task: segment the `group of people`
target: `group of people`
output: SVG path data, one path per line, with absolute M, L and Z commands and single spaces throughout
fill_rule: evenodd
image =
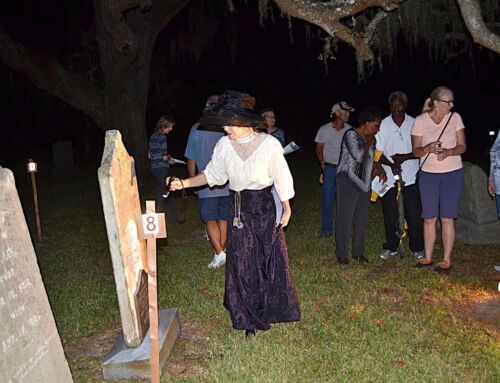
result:
M 348 123 L 350 112 L 355 110 L 344 101 L 334 104 L 332 108 L 333 121 L 321 127 L 315 139 L 317 158 L 323 170 L 323 183 L 322 226 L 319 236 L 323 238 L 333 235 L 333 210 L 335 194 L 337 199 L 335 233 L 337 258 L 340 263 L 348 264 L 348 243 L 352 240 L 352 258 L 362 262 L 369 262 L 364 253 L 364 241 L 367 222 L 372 180 L 377 176 L 385 185 L 385 193 L 381 196 L 385 233 L 385 242 L 379 255 L 383 260 L 398 255 L 401 238 L 398 198 L 403 198 L 405 219 L 408 227 L 409 246 L 417 268 L 433 267 L 434 246 L 436 239 L 436 221 L 440 219 L 443 248 L 443 259 L 433 270 L 437 272 L 448 272 L 452 268 L 451 255 L 455 238 L 454 221 L 457 217 L 458 204 L 463 184 L 463 170 L 461 156 L 466 150 L 464 127 L 460 115 L 452 111 L 454 100 L 452 91 L 446 87 L 439 87 L 433 90 L 420 115 L 414 118 L 406 114 L 408 100 L 405 93 L 397 91 L 390 94 L 388 101 L 391 114 L 382 120 L 381 111 L 369 107 L 360 113 L 357 127 L 353 128 Z M 399 190 L 395 184 L 395 179 L 401 179 L 403 187 Z M 380 151 L 380 159 L 375 162 L 375 150 Z
M 260 114 L 254 111 L 255 99 L 248 94 L 227 90 L 221 95 L 209 97 L 200 119 L 191 129 L 185 153 L 188 163 L 189 178 L 169 180 L 170 191 L 197 187 L 200 214 L 214 251 L 214 257 L 208 268 L 216 268 L 226 265 L 224 305 L 229 311 L 234 328 L 244 330 L 247 336 L 255 335 L 257 330 L 266 330 L 274 323 L 300 320 L 299 304 L 288 266 L 288 254 L 284 232 L 292 213 L 289 200 L 294 197 L 293 179 L 283 153 L 285 138 L 284 130 L 276 128 L 276 117 L 273 110 L 267 109 Z M 455 236 L 454 223 L 463 182 L 461 155 L 466 149 L 464 126 L 460 116 L 452 110 L 454 102 L 452 91 L 446 87 L 438 87 L 431 93 L 420 116 L 414 118 L 406 114 L 408 99 L 402 91 L 392 92 L 388 99 L 391 114 L 383 119 L 380 110 L 369 106 L 360 112 L 356 127 L 348 125 L 350 114 L 355 109 L 344 101 L 335 103 L 331 110 L 332 121 L 322 126 L 316 135 L 316 155 L 323 172 L 322 226 L 319 236 L 325 238 L 335 235 L 337 260 L 342 264 L 349 264 L 348 249 L 352 241 L 352 259 L 368 263 L 364 248 L 372 181 L 376 177 L 387 184 L 388 191 L 381 197 L 386 238 L 379 258 L 386 259 L 397 255 L 401 238 L 398 234 L 398 194 L 394 181 L 395 176 L 401 177 L 405 216 L 410 240 L 409 247 L 419 269 L 432 266 L 437 223 L 440 219 L 443 245 L 443 259 L 433 270 L 446 273 L 452 268 L 451 257 Z M 165 142 L 164 151 L 150 152 L 153 176 L 159 179 L 158 190 L 164 189 L 167 172 L 154 170 L 153 163 L 158 159 L 168 164 L 169 158 Z M 493 194 L 500 190 L 498 179 L 491 176 L 488 190 Z M 500 155 L 492 163 L 492 175 L 500 173 Z M 496 196 L 500 211 L 500 192 Z M 336 197 L 335 226 L 333 210 Z M 376 151 L 382 153 L 377 161 Z

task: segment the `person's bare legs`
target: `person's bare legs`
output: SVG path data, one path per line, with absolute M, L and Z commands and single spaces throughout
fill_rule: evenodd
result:
M 440 217 L 441 224 L 441 228 L 443 248 L 443 262 L 446 263 L 447 267 L 451 265 L 451 255 L 454 244 L 455 238 L 455 234 L 454 219 L 450 218 L 446 218 Z
M 225 248 L 227 237 L 227 221 L 223 220 L 217 221 L 207 221 L 206 227 L 206 231 L 213 247 L 215 251 L 213 260 L 209 263 L 208 268 L 218 268 L 224 265 L 226 261 L 226 257 Z
M 223 248 L 224 249 L 225 249 L 227 240 L 227 221 L 225 220 L 218 220 L 217 223 L 219 228 L 220 234 L 220 242 Z
M 227 237 L 227 221 L 222 222 L 226 222 L 225 228 L 225 232 L 223 234 L 222 232 L 220 223 L 221 221 L 207 221 L 206 226 L 209 239 L 217 255 L 224 250 Z
M 431 218 L 429 219 L 424 219 L 424 243 L 425 259 L 420 263 L 430 264 L 432 261 L 434 246 L 436 238 L 436 224 L 437 218 Z

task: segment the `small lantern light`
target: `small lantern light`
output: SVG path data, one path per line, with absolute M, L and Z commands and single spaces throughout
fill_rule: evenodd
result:
M 33 162 L 33 160 L 31 159 L 28 160 L 27 169 L 28 173 L 36 173 L 37 171 L 37 163 Z

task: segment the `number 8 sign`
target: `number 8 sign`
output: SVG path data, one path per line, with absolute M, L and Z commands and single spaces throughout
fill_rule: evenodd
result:
M 138 233 L 138 238 L 142 239 L 165 238 L 167 237 L 165 222 L 165 213 L 155 213 L 154 201 L 146 201 L 146 213 L 139 215 L 135 217 L 135 221 Z
M 150 214 L 145 214 L 141 216 L 142 220 L 143 231 L 145 235 L 151 235 L 155 236 L 160 233 L 159 232 L 158 215 L 149 213 Z

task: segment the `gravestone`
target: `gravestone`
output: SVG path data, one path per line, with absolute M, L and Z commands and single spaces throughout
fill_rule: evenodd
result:
M 74 162 L 73 150 L 71 141 L 60 141 L 52 144 L 52 148 L 53 156 L 54 167 L 52 170 L 53 175 L 58 176 L 67 176 L 71 175 L 75 173 L 76 169 Z
M 135 221 L 135 217 L 141 214 L 141 208 L 133 158 L 129 155 L 124 146 L 119 131 L 106 131 L 105 146 L 101 166 L 98 170 L 98 175 L 108 238 L 117 292 L 124 339 L 127 346 L 136 347 L 140 345 L 147 330 L 149 318 L 148 309 L 147 277 L 143 277 L 147 268 L 146 249 L 145 242 L 139 239 Z
M 487 177 L 484 171 L 478 166 L 464 161 L 464 185 L 461 198 L 459 203 L 458 216 L 456 223 L 456 237 L 464 243 L 475 244 L 496 244 L 500 243 L 500 220 L 498 219 L 495 202 L 489 195 L 487 189 Z
M 17 192 L 13 175 L 11 171 L 0 166 L 0 325 L 0 382 L 5 383 L 23 382 L 27 383 L 44 382 L 73 382 L 43 283 L 36 257 Z
M 149 321 L 147 279 L 147 258 L 145 241 L 138 238 L 136 219 L 142 214 L 133 158 L 128 153 L 123 144 L 120 132 L 113 130 L 106 132 L 104 152 L 98 174 L 109 245 L 118 297 L 123 333 L 119 336 L 110 352 L 102 363 L 104 379 L 146 378 L 150 376 L 150 341 L 148 327 Z M 159 309 L 159 336 L 160 368 L 163 368 L 181 332 L 179 312 L 176 308 Z

